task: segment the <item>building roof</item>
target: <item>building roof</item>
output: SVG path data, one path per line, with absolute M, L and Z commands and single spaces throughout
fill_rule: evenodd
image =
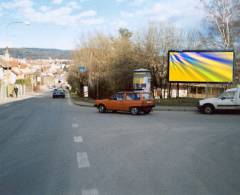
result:
M 8 62 L 10 67 L 17 67 L 21 69 L 24 69 L 28 67 L 28 65 L 24 63 L 20 62 L 17 60 L 11 60 Z
M 8 62 L 0 58 L 0 66 L 2 66 L 4 68 L 8 68 L 9 66 Z

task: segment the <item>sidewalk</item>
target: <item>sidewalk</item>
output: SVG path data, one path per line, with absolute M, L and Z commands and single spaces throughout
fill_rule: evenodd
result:
M 162 106 L 158 105 L 154 107 L 153 110 L 156 111 L 197 111 L 197 108 L 196 107 L 186 106 Z M 80 101 L 77 101 L 72 99 L 72 101 L 75 105 L 87 107 L 94 107 L 94 104 L 92 103 Z
M 74 104 L 79 106 L 90 107 L 94 107 L 94 103 L 91 103 L 82 101 L 78 101 L 71 98 L 71 100 L 73 103 Z
M 42 93 L 32 93 L 32 94 L 21 96 L 17 98 L 16 97 L 2 98 L 4 99 L 0 98 L 0 105 L 1 105 L 5 104 L 19 101 L 27 99 L 34 97 L 35 97 L 41 94 Z

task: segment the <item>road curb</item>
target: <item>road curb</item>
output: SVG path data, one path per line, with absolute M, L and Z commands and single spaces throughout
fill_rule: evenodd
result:
M 71 99 L 72 103 L 75 105 L 83 107 L 94 107 L 94 105 L 90 105 L 89 103 L 89 105 L 84 103 L 80 103 L 75 101 Z
M 9 98 L 11 99 L 0 99 L 0 105 L 5 105 L 6 104 L 13 103 L 26 100 L 32 98 L 37 97 L 43 94 L 34 94 L 32 95 L 20 96 L 20 97 L 13 99 Z
M 194 112 L 198 110 L 193 108 L 194 109 L 180 109 L 168 108 L 164 109 L 166 108 L 161 108 L 159 109 L 153 109 L 153 111 L 178 111 L 183 112 L 181 111 L 188 112 Z
M 153 108 L 153 111 L 180 111 L 189 112 L 193 112 L 197 111 L 197 108 L 186 108 L 176 107 L 178 108 L 174 107 L 176 108 L 172 107 L 172 108 L 170 107 L 166 108 L 162 107 L 160 108 Z M 82 102 L 77 102 L 72 99 L 73 104 L 78 105 L 76 106 L 87 107 L 92 107 L 93 109 L 94 105 Z
M 92 107 L 93 108 L 95 106 L 91 105 L 86 105 L 79 103 L 74 102 L 72 103 L 78 106 L 85 107 Z

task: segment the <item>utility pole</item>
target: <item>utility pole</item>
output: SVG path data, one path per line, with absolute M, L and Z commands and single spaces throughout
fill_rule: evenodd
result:
M 100 74 L 99 70 L 99 66 L 97 63 L 97 99 L 99 99 L 99 82 Z

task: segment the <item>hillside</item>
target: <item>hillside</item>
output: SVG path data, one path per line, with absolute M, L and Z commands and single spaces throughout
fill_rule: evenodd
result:
M 11 57 L 17 58 L 36 59 L 50 59 L 48 58 L 57 59 L 70 59 L 71 57 L 71 50 L 50 49 L 35 48 L 9 48 L 9 52 Z M 5 51 L 5 48 L 0 48 L 0 55 L 3 55 Z

